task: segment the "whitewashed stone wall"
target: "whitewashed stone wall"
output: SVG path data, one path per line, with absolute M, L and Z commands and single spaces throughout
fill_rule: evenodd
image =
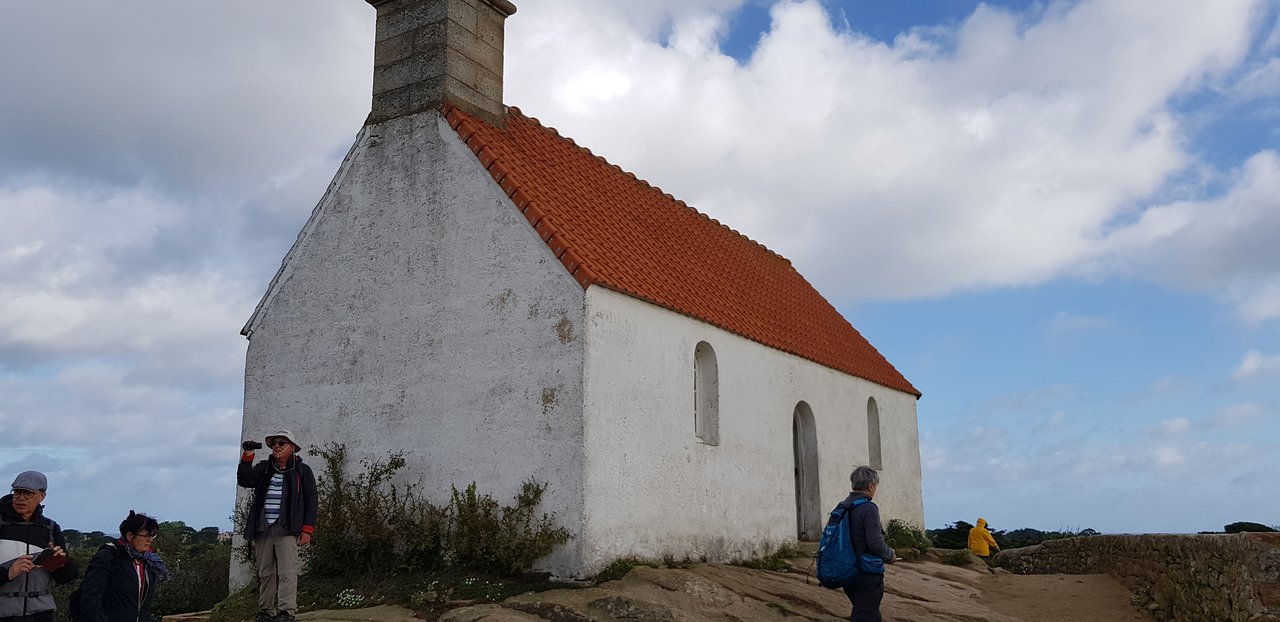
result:
M 244 437 L 260 438 L 280 427 L 292 429 L 306 445 L 345 442 L 354 460 L 404 450 L 409 464 L 404 481 L 421 481 L 421 489 L 443 503 L 451 488 L 478 481 L 480 490 L 506 502 L 529 477 L 551 484 L 543 508 L 556 513 L 560 524 L 578 533 L 582 508 L 582 444 L 583 292 L 437 112 L 431 111 L 366 127 L 304 230 L 252 321 L 246 365 Z M 545 560 L 547 571 L 571 575 L 580 564 L 577 540 Z
M 585 461 L 584 518 L 580 538 L 584 567 L 588 575 L 625 553 L 648 557 L 728 559 L 759 553 L 797 539 L 792 422 L 796 404 L 802 400 L 812 408 L 817 431 L 822 516 L 848 493 L 851 467 L 868 462 L 867 401 L 874 396 L 880 411 L 883 465 L 877 499 L 885 523 L 897 517 L 920 526 L 924 525 L 915 396 L 856 378 L 602 287 L 592 285 L 587 292 L 584 425 Z M 719 446 L 703 445 L 693 433 L 693 356 L 699 341 L 709 342 L 716 352 L 719 381 Z

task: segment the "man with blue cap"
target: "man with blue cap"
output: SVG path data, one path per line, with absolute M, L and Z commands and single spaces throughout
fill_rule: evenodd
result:
M 38 471 L 24 471 L 13 480 L 10 494 L 0 498 L 0 582 L 0 622 L 54 622 L 56 607 L 50 588 L 52 583 L 65 584 L 77 579 L 78 567 L 65 551 L 65 539 L 58 524 L 43 515 L 43 503 L 47 493 L 47 477 Z

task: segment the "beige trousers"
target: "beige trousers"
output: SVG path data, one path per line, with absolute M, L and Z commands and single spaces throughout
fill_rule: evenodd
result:
M 277 535 L 281 530 L 271 529 L 268 536 L 254 538 L 254 551 L 259 581 L 259 610 L 274 616 L 281 614 L 295 615 L 297 611 L 297 599 L 298 577 L 300 567 L 297 538 L 289 534 Z

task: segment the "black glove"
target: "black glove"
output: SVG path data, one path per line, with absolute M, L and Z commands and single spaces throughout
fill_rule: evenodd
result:
M 252 440 L 246 440 L 242 442 L 242 450 L 247 452 L 248 451 L 252 451 L 263 448 L 263 444 L 259 442 Z

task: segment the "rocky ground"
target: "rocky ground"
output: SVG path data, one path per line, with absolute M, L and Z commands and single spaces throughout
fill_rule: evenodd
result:
M 796 572 L 784 573 L 717 564 L 699 564 L 683 569 L 634 568 L 625 578 L 593 587 L 524 594 L 496 604 L 464 605 L 445 613 L 438 622 L 577 622 L 622 620 L 640 622 L 830 620 L 848 619 L 850 607 L 842 592 L 822 589 L 806 573 L 810 560 L 794 560 Z M 1015 575 L 1002 571 L 990 571 L 980 562 L 957 567 L 934 560 L 899 563 L 888 567 L 883 612 L 885 622 L 1116 622 L 1154 619 L 1132 604 L 1126 590 L 1106 575 Z M 419 622 L 411 610 L 384 606 L 364 609 L 307 612 L 298 616 L 299 622 Z

